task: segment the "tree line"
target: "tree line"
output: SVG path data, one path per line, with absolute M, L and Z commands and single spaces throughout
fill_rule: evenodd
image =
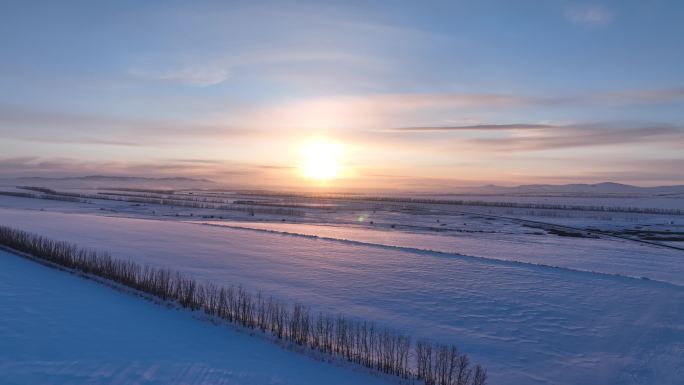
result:
M 470 206 L 497 207 L 532 209 L 563 210 L 632 213 L 645 214 L 672 215 L 684 215 L 684 210 L 673 208 L 663 208 L 624 206 L 582 205 L 542 203 L 531 203 L 473 200 L 437 199 L 429 198 L 395 197 L 377 196 L 369 196 L 346 194 L 323 194 L 301 193 L 258 192 L 250 195 L 267 196 L 289 198 L 301 198 L 316 199 L 326 201 L 357 201 L 380 202 L 412 204 L 424 204 Z
M 205 313 L 245 328 L 259 330 L 279 340 L 310 349 L 394 376 L 422 381 L 427 385 L 486 385 L 487 371 L 479 365 L 472 366 L 467 356 L 459 351 L 457 347 L 420 340 L 413 344 L 411 336 L 394 329 L 380 326 L 373 322 L 336 314 L 312 311 L 310 307 L 300 303 L 288 304 L 271 296 L 265 296 L 261 291 L 253 293 L 240 286 L 220 286 L 210 282 L 202 283 L 177 271 L 145 265 L 132 261 L 113 258 L 109 254 L 81 248 L 73 244 L 49 239 L 45 237 L 0 225 L 0 245 L 66 268 L 106 279 L 166 301 L 174 302 L 184 308 Z
M 96 199 L 127 202 L 131 203 L 148 204 L 156 204 L 166 206 L 202 209 L 211 209 L 229 211 L 244 212 L 250 215 L 260 214 L 279 215 L 299 217 L 306 216 L 304 211 L 291 208 L 275 207 L 249 207 L 241 205 L 231 204 L 222 204 L 225 202 L 206 202 L 198 198 L 186 197 L 186 198 L 175 196 L 171 198 L 156 197 L 152 195 L 144 196 L 131 194 L 113 193 L 103 193 L 93 194 L 69 192 L 57 191 L 51 189 L 39 187 L 22 186 L 20 188 L 31 191 L 42 192 L 42 195 L 20 192 L 0 192 L 0 195 L 4 195 L 28 198 L 46 199 L 73 202 L 85 202 L 85 199 Z
M 38 195 L 33 193 L 23 192 L 0 191 L 0 195 L 4 196 L 8 196 L 24 198 L 44 199 L 51 200 L 80 203 L 85 202 L 81 199 L 73 197 L 56 195 L 44 194 Z

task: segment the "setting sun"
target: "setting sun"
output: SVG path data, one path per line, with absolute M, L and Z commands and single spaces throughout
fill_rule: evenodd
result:
M 303 161 L 301 167 L 301 171 L 306 178 L 312 179 L 320 181 L 325 181 L 333 179 L 339 176 L 340 169 L 339 158 L 341 150 L 341 145 L 333 142 L 317 140 L 307 144 L 303 150 Z
M 387 385 L 394 382 L 418 385 L 684 385 L 684 18 L 684 0 L 479 0 L 99 1 L 0 0 L 0 223 L 0 384 L 205 384 Z

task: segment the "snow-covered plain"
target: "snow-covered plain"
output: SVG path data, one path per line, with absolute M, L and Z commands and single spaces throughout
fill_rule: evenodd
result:
M 120 292 L 95 282 L 53 269 L 0 250 L 0 373 L 0 383 L 4 385 L 125 384 L 166 385 L 170 384 L 243 385 L 290 384 L 388 384 L 392 382 L 368 373 L 341 367 L 291 352 L 272 343 L 225 326 L 195 319 L 191 312 L 164 308 L 144 299 Z
M 386 228 L 382 231 L 342 225 L 337 220 L 334 227 L 269 222 L 251 226 L 282 231 L 349 239 L 353 242 L 206 225 L 179 221 L 175 217 L 151 218 L 117 203 L 116 213 L 96 210 L 99 205 L 81 206 L 58 201 L 45 211 L 37 211 L 36 200 L 17 198 L 10 206 L 24 205 L 34 210 L 0 209 L 0 223 L 107 251 L 119 256 L 185 271 L 199 278 L 225 284 L 240 284 L 254 290 L 260 289 L 288 301 L 301 301 L 320 309 L 375 320 L 417 336 L 458 344 L 473 360 L 488 367 L 492 384 L 677 384 L 684 374 L 684 290 L 681 285 L 679 251 L 621 241 L 537 235 L 508 224 L 501 226 L 486 218 L 467 227 L 479 231 L 487 228 L 488 222 L 497 231 L 464 233 L 462 239 L 450 233 L 434 233 Z M 400 213 L 377 213 L 378 224 L 391 217 L 391 223 L 401 223 Z M 495 239 L 508 236 L 516 242 L 505 248 Z M 608 275 L 614 272 L 634 276 L 652 275 L 650 280 Z M 577 271 L 572 268 L 592 269 L 599 266 L 606 274 Z M 432 252 L 427 249 L 466 253 L 475 257 Z M 411 214 L 426 223 L 436 220 Z M 357 214 L 333 213 L 338 217 Z M 242 221 L 232 225 L 250 226 Z
M 621 239 L 596 239 L 549 236 L 545 234 L 517 233 L 472 234 L 468 233 L 438 235 L 433 233 L 379 230 L 366 226 L 306 224 L 294 223 L 269 222 L 211 221 L 195 221 L 195 223 L 232 228 L 261 230 L 270 232 L 306 236 L 314 236 L 331 240 L 348 241 L 378 245 L 394 246 L 419 252 L 424 250 L 486 258 L 566 268 L 573 270 L 656 280 L 684 286 L 684 252 L 674 249 L 662 248 Z M 591 250 L 591 255 L 586 255 L 586 250 Z M 482 246 L 486 238 L 486 246 Z

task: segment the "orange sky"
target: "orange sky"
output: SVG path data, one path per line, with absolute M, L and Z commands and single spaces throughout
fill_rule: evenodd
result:
M 199 177 L 239 186 L 345 189 L 446 189 L 462 185 L 497 184 L 618 182 L 645 185 L 684 184 L 684 64 L 682 6 L 677 2 L 603 2 L 599 5 L 540 1 L 534 8 L 502 0 L 495 15 L 486 3 L 446 1 L 429 8 L 418 2 L 295 2 L 266 4 L 247 2 L 178 2 L 103 4 L 76 1 L 32 7 L 19 2 L 0 11 L 0 42 L 3 48 L 0 75 L 0 176 L 134 175 L 152 177 Z M 323 143 L 321 154 L 311 158 L 311 143 Z

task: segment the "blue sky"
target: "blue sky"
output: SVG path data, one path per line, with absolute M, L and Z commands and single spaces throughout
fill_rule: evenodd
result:
M 387 187 L 444 186 L 486 183 L 549 183 L 615 181 L 642 184 L 684 183 L 684 54 L 684 3 L 677 1 L 387 1 L 301 2 L 7 1 L 0 3 L 0 176 L 37 175 L 125 174 L 202 176 L 246 185 L 301 186 L 302 149 L 313 141 L 334 143 L 339 149 L 340 174 L 335 187 Z

